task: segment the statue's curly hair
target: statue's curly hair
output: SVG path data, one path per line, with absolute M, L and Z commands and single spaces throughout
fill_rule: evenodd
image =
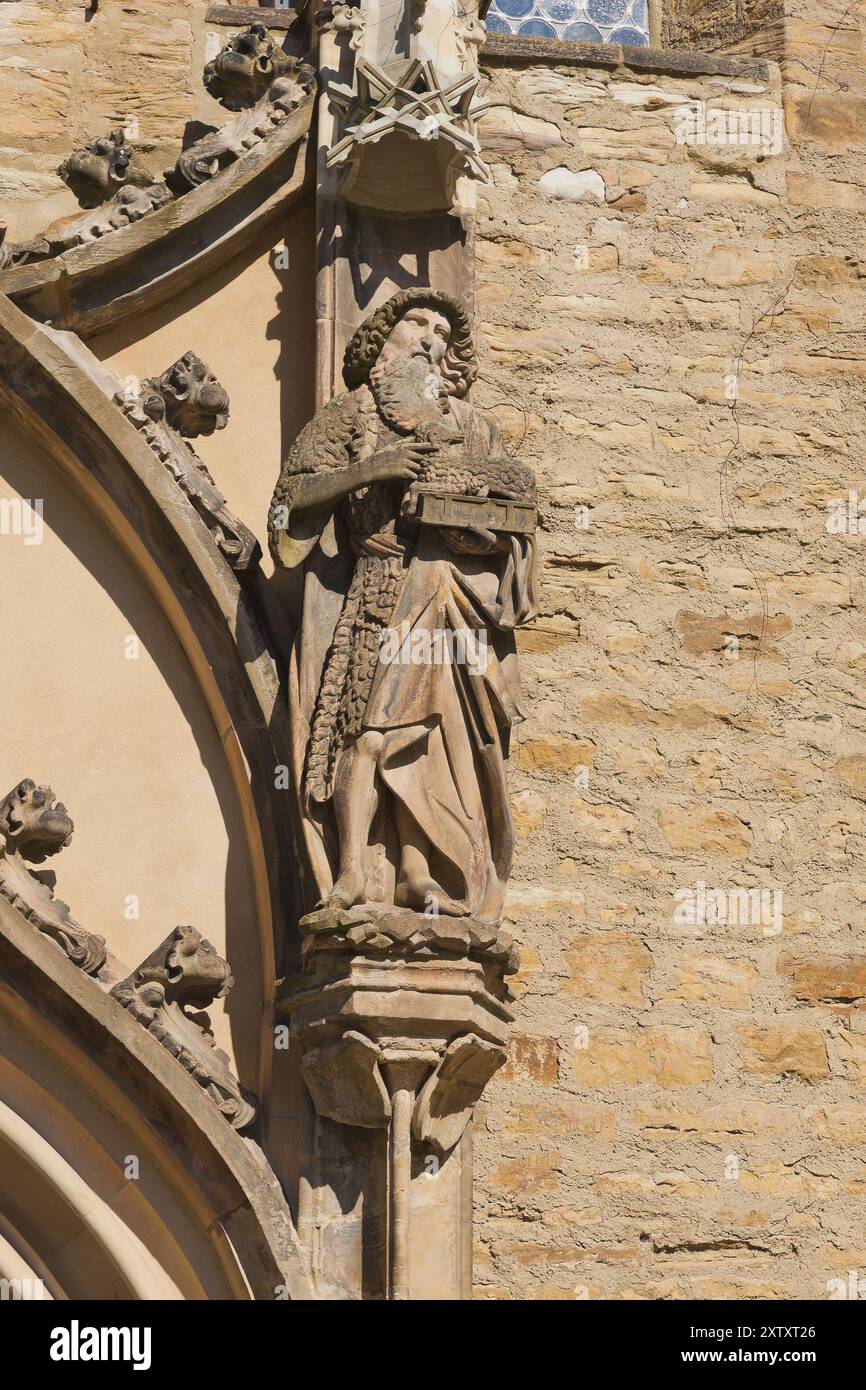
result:
M 358 328 L 347 346 L 344 356 L 343 375 L 348 389 L 354 389 L 366 383 L 388 337 L 398 322 L 413 308 L 424 307 L 442 314 L 449 322 L 451 330 L 448 346 L 442 365 L 442 374 L 447 393 L 459 397 L 465 396 L 477 375 L 478 367 L 469 318 L 465 310 L 448 294 L 428 288 L 415 288 L 395 293 Z

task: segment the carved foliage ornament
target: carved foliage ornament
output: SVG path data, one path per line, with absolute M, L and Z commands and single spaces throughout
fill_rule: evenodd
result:
M 71 961 L 87 973 L 94 974 L 100 970 L 106 959 L 104 939 L 86 931 L 73 920 L 67 905 L 54 897 L 52 888 L 29 868 L 28 864 L 39 865 L 69 844 L 74 827 L 66 808 L 57 802 L 50 787 L 37 785 L 32 779 L 24 779 L 0 801 L 0 893 L 42 933 L 55 942 Z
M 255 1118 L 256 1108 L 253 1098 L 244 1093 L 232 1073 L 227 1055 L 214 1044 L 206 1013 L 195 1019 L 189 1010 L 203 1010 L 228 993 L 234 983 L 228 964 L 193 926 L 179 925 L 127 978 L 115 985 L 110 994 L 170 1052 L 212 1099 L 232 1127 L 243 1130 Z
M 361 8 L 342 3 L 324 5 L 316 13 L 316 23 L 322 32 L 333 32 L 347 36 L 350 49 L 356 52 L 361 48 L 366 25 L 366 14 Z
M 391 1098 L 381 1070 L 390 1050 L 358 1031 L 349 1029 L 338 1039 L 307 1050 L 302 1063 L 303 1074 L 319 1115 L 355 1128 L 387 1128 L 392 1116 Z M 504 1047 L 471 1033 L 456 1037 L 425 1065 L 426 1079 L 419 1088 L 413 1105 L 412 1130 L 415 1138 L 443 1156 L 458 1143 L 490 1078 L 506 1059 Z

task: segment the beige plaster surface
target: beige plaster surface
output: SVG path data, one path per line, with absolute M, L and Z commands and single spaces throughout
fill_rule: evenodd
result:
M 273 568 L 267 550 L 267 512 L 282 458 L 313 410 L 314 242 L 312 207 L 308 203 L 290 211 L 278 236 L 273 234 L 167 306 L 130 321 L 123 329 L 90 340 L 88 347 L 122 377 L 131 374 L 140 378 L 158 374 L 190 348 L 204 359 L 230 394 L 230 419 L 225 429 L 194 443 L 228 501 L 229 507 L 263 541 L 265 573 Z
M 0 438 L 0 498 L 43 499 L 43 543 L 28 545 L 22 535 L 0 535 L 0 582 L 3 590 L 4 790 L 26 775 L 51 784 L 77 824 L 71 845 L 44 867 L 56 873 L 58 892 L 85 928 L 104 936 L 111 951 L 129 966 L 139 963 L 178 922 L 192 922 L 231 961 L 238 984 L 225 1002 L 213 1006 L 213 1021 L 218 1042 L 237 1057 L 241 1078 L 252 1078 L 260 1008 L 257 932 L 249 862 L 236 798 L 216 730 L 180 646 L 139 574 L 70 485 L 27 439 L 5 423 Z

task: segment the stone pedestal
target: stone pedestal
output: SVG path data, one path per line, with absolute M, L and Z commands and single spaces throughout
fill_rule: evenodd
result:
M 468 1298 L 471 1293 L 471 1147 L 468 1131 L 475 1103 L 505 1056 L 504 1044 L 512 1017 L 504 977 L 515 964 L 512 944 L 505 933 L 465 920 L 365 908 L 341 912 L 323 910 L 304 918 L 304 972 L 284 987 L 278 1008 L 302 1054 L 301 1069 L 316 1112 L 305 1177 L 320 1277 L 331 1296 L 432 1299 Z M 350 1194 L 343 1181 L 348 1171 L 364 1175 Z

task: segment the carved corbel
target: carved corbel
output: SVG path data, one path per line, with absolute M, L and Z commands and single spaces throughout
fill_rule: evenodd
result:
M 379 1066 L 380 1048 L 364 1034 L 350 1029 L 337 1040 L 318 1047 L 310 1047 L 305 1053 L 302 1064 L 302 1073 L 318 1114 L 341 1124 L 357 1127 L 375 1129 L 388 1127 L 391 1115 L 391 1102 Z
M 400 1301 L 409 1299 L 411 1282 L 411 1238 L 412 1138 L 431 1148 L 443 1161 L 460 1141 L 488 1080 L 505 1060 L 504 1046 L 466 1031 L 446 1041 L 453 1025 L 446 1021 L 453 1008 L 453 1000 L 443 1015 L 440 996 L 428 1009 L 405 1009 L 396 997 L 377 1017 L 377 1004 L 364 1020 L 377 1037 L 351 1028 L 321 1044 L 306 1046 L 301 1070 L 319 1116 L 349 1127 L 387 1131 L 387 1175 L 389 1246 L 387 1282 L 390 1299 Z M 434 964 L 430 976 L 441 991 L 443 980 Z M 340 1000 L 340 1013 L 355 1013 L 354 1000 L 347 1011 L 345 998 Z M 408 974 L 401 982 L 405 990 L 414 983 Z M 380 986 L 388 976 L 382 971 Z
M 256 1117 L 256 1103 L 245 1093 L 231 1071 L 227 1055 L 214 1043 L 206 1013 L 194 1018 L 188 1010 L 203 1010 L 228 993 L 234 982 L 228 964 L 193 926 L 179 925 L 128 977 L 115 985 L 110 994 L 170 1052 L 210 1097 L 233 1128 L 242 1130 Z
M 211 434 L 225 427 L 229 414 L 229 397 L 217 378 L 195 353 L 187 352 L 161 374 L 117 393 L 114 398 L 130 421 L 142 434 L 205 523 L 218 547 L 231 567 L 240 572 L 251 569 L 258 563 L 261 553 L 259 543 L 251 531 L 232 514 L 205 465 L 188 442 L 190 438 Z
M 470 1033 L 459 1035 L 446 1045 L 429 1043 L 422 1048 L 395 1050 L 393 1043 L 377 1043 L 357 1030 L 349 1029 L 335 1040 L 305 1049 L 301 1070 L 318 1115 L 347 1126 L 374 1129 L 387 1128 L 392 1118 L 392 1106 L 386 1078 L 393 1079 L 393 1063 L 405 1053 L 414 1062 L 423 1063 L 417 1094 L 412 1111 L 412 1135 L 443 1156 L 457 1145 L 489 1080 L 506 1060 L 505 1047 Z
M 27 864 L 41 864 L 69 844 L 75 827 L 64 805 L 56 802 L 51 787 L 38 785 L 30 778 L 21 781 L 0 801 L 0 893 L 42 933 L 54 941 L 72 962 L 88 974 L 96 974 L 106 962 L 105 940 L 86 931 L 74 921 L 66 904 L 55 897 L 51 886 L 32 871 Z

